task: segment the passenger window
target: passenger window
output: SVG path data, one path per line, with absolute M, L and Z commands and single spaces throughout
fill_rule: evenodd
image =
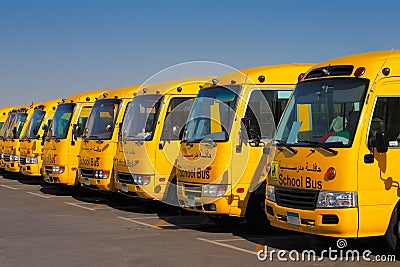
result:
M 271 139 L 275 133 L 275 129 L 285 108 L 292 91 L 290 90 L 262 90 L 256 89 L 251 93 L 246 111 L 245 116 L 242 120 L 246 129 L 247 135 L 250 140 L 260 140 Z
M 82 137 L 86 124 L 87 121 L 89 116 L 92 109 L 92 107 L 88 106 L 84 106 L 86 107 L 83 107 L 80 114 L 77 122 L 77 126 L 79 126 L 78 131 L 76 134 L 77 137 Z
M 399 110 L 400 102 L 400 97 L 379 97 L 376 102 L 372 119 L 370 125 L 369 129 L 368 144 L 371 144 L 371 141 L 374 140 L 377 132 L 384 132 L 387 140 L 388 140 L 389 147 L 399 147 L 400 135 L 400 108 Z
M 184 128 L 194 101 L 194 98 L 174 98 L 170 101 L 164 123 L 161 140 L 179 140 L 180 134 L 183 134 L 182 129 Z

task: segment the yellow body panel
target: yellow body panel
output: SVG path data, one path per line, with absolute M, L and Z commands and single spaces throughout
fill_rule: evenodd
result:
M 400 154 L 398 147 L 389 148 L 388 152 L 384 153 L 373 152 L 368 145 L 368 137 L 374 109 L 378 97 L 400 97 L 400 51 L 382 51 L 348 56 L 328 61 L 314 66 L 312 70 L 321 68 L 350 65 L 355 67 L 351 73 L 341 75 L 337 78 L 329 75 L 307 79 L 303 82 L 322 81 L 346 78 L 357 79 L 356 71 L 360 66 L 365 68 L 360 77 L 369 81 L 357 126 L 352 145 L 348 147 L 335 148 L 337 155 L 318 148 L 306 145 L 293 146 L 297 154 L 290 152 L 283 146 L 279 146 L 266 184 L 285 190 L 292 190 L 291 196 L 294 200 L 300 189 L 309 193 L 315 189 L 317 196 L 323 191 L 346 192 L 354 192 L 358 198 L 355 207 L 341 208 L 326 208 L 316 207 L 310 210 L 290 207 L 286 204 L 278 204 L 278 200 L 266 200 L 266 212 L 272 225 L 285 229 L 320 235 L 339 237 L 357 237 L 380 236 L 385 234 L 394 208 L 399 202 L 400 169 L 398 167 L 398 161 Z M 329 167 L 336 168 L 336 177 L 332 180 L 328 179 L 326 174 Z M 287 214 L 300 218 L 300 225 L 295 225 L 287 221 Z M 327 215 L 334 216 L 338 219 L 336 223 L 323 222 L 322 217 Z M 384 68 L 389 68 L 391 73 L 385 72 Z
M 11 112 L 11 111 L 15 109 L 15 107 L 7 107 L 5 108 L 1 108 L 0 111 L 0 125 L 1 123 L 0 132 L 0 169 L 4 169 L 4 161 L 3 156 L 4 158 L 3 151 L 4 147 L 5 135 L 6 129 L 9 123 L 8 122 L 10 121 L 9 116 Z
M 54 128 L 54 121 L 56 118 L 54 117 L 52 125 L 46 138 L 43 150 L 43 165 L 42 172 L 44 176 L 44 180 L 49 183 L 63 184 L 68 185 L 75 185 L 77 181 L 77 173 L 79 161 L 79 153 L 82 140 L 81 134 L 75 139 L 73 138 L 74 126 L 79 125 L 83 128 L 86 120 L 89 115 L 96 98 L 107 90 L 96 90 L 75 95 L 63 100 L 57 107 L 55 115 L 56 115 L 58 110 L 67 107 L 64 105 L 74 104 L 73 110 L 70 114 L 65 134 L 63 138 L 55 138 L 54 133 L 59 130 Z
M 120 139 L 118 143 L 115 172 L 116 188 L 118 192 L 143 199 L 152 200 L 162 200 L 166 198 L 168 194 L 168 185 L 175 182 L 176 177 L 175 164 L 175 160 L 179 153 L 179 140 L 162 140 L 162 133 L 169 106 L 174 99 L 194 99 L 202 85 L 212 78 L 195 78 L 189 79 L 171 81 L 149 86 L 145 91 L 141 90 L 134 96 L 156 96 L 163 97 L 157 120 L 155 129 L 153 131 L 153 138 L 149 141 L 127 141 L 124 143 Z M 135 183 L 131 177 L 136 176 L 150 176 L 150 183 L 146 185 L 139 185 Z M 135 115 L 133 115 L 133 122 L 135 119 Z
M 19 155 L 20 157 L 20 139 L 26 128 L 29 120 L 32 115 L 34 111 L 34 105 L 30 105 L 23 108 L 21 108 L 17 111 L 16 116 L 11 124 L 9 129 L 7 131 L 6 135 L 6 139 L 4 143 L 4 166 L 6 171 L 17 173 L 20 172 Z M 17 129 L 16 128 L 20 129 L 20 133 L 18 138 L 13 138 L 13 129 Z M 27 114 L 25 121 L 20 121 L 16 119 L 21 114 Z
M 98 138 L 84 138 L 79 155 L 80 160 L 79 163 L 79 182 L 80 184 L 89 188 L 98 189 L 104 191 L 115 191 L 113 174 L 114 166 L 114 162 L 117 152 L 118 137 L 127 106 L 133 98 L 133 94 L 138 90 L 139 86 L 132 86 L 124 88 L 111 90 L 99 98 L 98 101 L 110 99 L 117 99 L 121 100 L 115 122 L 112 128 L 113 130 L 111 135 L 110 133 L 111 138 L 107 138 L 107 140 L 102 140 Z M 96 178 L 95 172 L 100 170 L 109 172 L 108 178 Z
M 20 152 L 20 165 L 21 173 L 25 175 L 32 176 L 42 176 L 42 159 L 44 142 L 43 136 L 45 133 L 43 126 L 47 125 L 48 126 L 52 119 L 54 115 L 57 106 L 61 99 L 56 99 L 58 100 L 53 100 L 43 103 L 42 107 L 37 106 L 35 109 L 41 110 L 45 112 L 43 119 L 40 123 L 37 134 L 38 136 L 33 138 L 29 138 L 29 132 L 33 124 L 33 115 L 28 123 L 26 130 L 23 134 L 21 139 Z M 38 159 L 33 164 L 30 160 L 26 160 L 31 158 Z
M 266 164 L 268 156 L 264 151 L 264 146 L 253 146 L 248 142 L 240 141 L 241 126 L 241 119 L 245 117 L 248 106 L 248 102 L 254 90 L 275 92 L 282 91 L 286 92 L 287 100 L 294 88 L 300 74 L 305 72 L 314 65 L 307 64 L 288 64 L 286 65 L 257 67 L 227 74 L 216 78 L 217 86 L 229 86 L 233 84 L 241 86 L 240 95 L 231 128 L 229 137 L 227 141 L 215 142 L 215 147 L 211 149 L 207 142 L 193 143 L 189 145 L 182 143 L 181 148 L 182 153 L 178 157 L 177 163 L 178 167 L 177 178 L 181 190 L 178 194 L 178 200 L 181 207 L 189 210 L 216 215 L 226 215 L 236 217 L 241 217 L 245 216 L 251 193 L 257 190 L 267 173 Z M 204 187 L 209 184 L 226 186 L 226 191 L 223 197 L 204 197 Z M 211 107 L 210 113 L 213 120 L 219 121 L 219 115 L 213 116 L 215 107 Z M 213 86 L 209 84 L 202 89 Z M 218 126 L 211 124 L 214 128 Z

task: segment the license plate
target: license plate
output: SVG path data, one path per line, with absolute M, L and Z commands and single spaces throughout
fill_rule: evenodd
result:
M 194 195 L 188 195 L 188 206 L 190 207 L 194 207 L 195 205 L 195 200 Z
M 300 217 L 298 213 L 291 212 L 288 212 L 286 213 L 287 217 L 287 223 L 299 226 L 300 224 Z
M 90 186 L 90 182 L 88 178 L 84 178 L 84 183 L 86 186 Z
M 122 192 L 128 193 L 126 192 L 129 192 L 128 186 L 126 184 L 122 184 L 122 190 L 121 188 Z

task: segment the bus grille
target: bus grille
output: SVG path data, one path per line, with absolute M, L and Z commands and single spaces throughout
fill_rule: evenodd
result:
M 279 206 L 299 209 L 304 210 L 315 210 L 315 208 L 319 192 L 318 190 L 310 190 L 293 188 L 281 187 L 276 187 L 275 192 L 276 202 Z
M 4 161 L 6 162 L 10 162 L 10 155 L 4 155 Z
M 195 196 L 196 197 L 201 197 L 202 195 L 202 186 L 200 185 L 194 184 L 184 183 L 184 191 L 186 196 L 191 195 Z
M 22 165 L 26 165 L 26 157 L 20 157 L 20 164 Z
M 134 184 L 134 182 L 133 178 L 131 174 L 123 173 L 117 173 L 117 181 L 123 183 L 130 184 Z
M 80 172 L 83 177 L 91 178 L 94 178 L 94 171 L 93 169 L 89 169 L 82 168 L 81 167 Z

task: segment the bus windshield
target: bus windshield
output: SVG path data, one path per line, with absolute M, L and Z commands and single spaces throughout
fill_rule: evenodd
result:
M 30 120 L 23 136 L 24 139 L 35 139 L 39 138 L 38 133 L 42 123 L 45 115 L 45 111 L 41 110 L 35 110 Z
M 121 100 L 119 99 L 108 99 L 104 100 L 100 100 L 95 103 L 88 119 L 87 126 L 87 139 L 105 140 L 109 140 L 112 138 L 113 132 L 119 109 L 119 104 L 120 106 Z
M 233 86 L 224 86 L 226 87 L 219 86 L 207 88 L 200 91 L 195 101 L 187 123 L 184 139 L 189 142 L 199 142 L 204 139 L 210 139 L 214 141 L 228 141 L 236 109 L 238 95 L 241 89 L 241 85 L 235 85 Z
M 6 137 L 7 137 L 10 130 L 11 125 L 15 117 L 16 113 L 10 113 L 9 116 L 6 121 L 1 130 L 0 136 L 5 138 Z
M 19 139 L 21 132 L 26 120 L 28 115 L 27 113 L 22 113 L 22 112 L 16 114 L 10 129 L 9 130 L 6 137 L 14 139 Z
M 149 141 L 153 139 L 154 133 L 156 126 L 162 100 L 163 97 L 159 95 L 145 95 L 134 97 L 129 107 L 127 114 L 127 120 L 128 122 L 127 127 L 123 126 L 126 130 L 127 139 L 132 140 L 140 140 Z
M 367 79 L 353 78 L 329 78 L 302 82 L 298 84 L 278 127 L 276 138 L 277 142 L 281 144 L 288 144 L 298 146 L 306 146 L 347 147 L 351 146 L 353 141 L 369 82 Z
M 71 103 L 67 103 L 69 104 L 60 104 L 57 108 L 56 112 L 55 112 L 52 125 L 51 130 L 49 133 L 50 137 L 58 139 L 64 139 L 67 137 L 70 124 L 75 106 L 75 104 Z

